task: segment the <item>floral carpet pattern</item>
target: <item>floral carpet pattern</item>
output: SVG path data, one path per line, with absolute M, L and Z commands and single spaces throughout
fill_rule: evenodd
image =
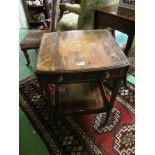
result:
M 135 114 L 134 105 L 134 97 L 135 93 L 134 89 L 134 85 L 128 82 L 126 87 L 122 86 L 121 87 L 113 108 L 111 116 L 109 121 L 105 127 L 102 127 L 100 124 L 104 121 L 105 117 L 105 113 L 93 114 L 71 116 L 59 117 L 55 117 L 51 111 L 48 104 L 43 96 L 40 92 L 39 84 L 34 76 L 21 81 L 19 86 L 20 92 L 20 106 L 27 116 L 36 130 L 42 138 L 46 145 L 51 155 L 135 155 L 135 127 L 134 123 L 135 121 L 134 112 Z M 106 94 L 109 99 L 111 94 L 110 90 L 112 82 L 104 82 Z

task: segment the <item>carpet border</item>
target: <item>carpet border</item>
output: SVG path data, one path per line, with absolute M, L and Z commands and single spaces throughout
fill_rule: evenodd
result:
M 48 143 L 45 139 L 40 130 L 38 126 L 33 123 L 34 122 L 31 118 L 26 110 L 24 110 L 24 107 L 20 104 L 21 100 L 19 103 L 21 110 L 23 110 L 24 113 L 28 119 L 28 120 L 31 124 L 32 126 L 41 138 L 44 143 L 45 143 L 45 147 L 46 147 L 49 153 L 49 154 L 53 155 L 50 153 L 51 150 Z
M 35 130 L 41 138 L 44 143 L 46 148 L 47 148 L 49 154 L 52 155 L 54 154 L 52 153 L 55 153 L 53 149 L 49 146 L 49 142 L 47 141 L 45 137 L 42 133 L 40 129 L 37 125 L 36 123 L 35 125 L 35 121 L 29 116 L 29 114 L 21 104 L 18 105 L 20 105 L 20 109 L 21 108 L 28 119 L 28 120 L 34 128 Z M 60 153 L 58 154 L 56 155 L 63 155 Z M 19 104 L 20 102 L 21 102 L 20 100 Z
M 21 103 L 23 99 L 19 91 L 19 105 L 21 109 L 21 111 L 22 109 L 24 113 L 28 119 L 28 120 L 31 124 L 32 126 L 41 138 L 44 143 L 46 148 L 47 148 L 49 154 L 52 155 L 54 155 L 50 153 L 55 153 L 53 149 L 49 146 L 49 142 L 47 141 L 45 137 L 42 133 L 40 129 L 32 118 L 32 116 L 31 118 L 28 112 L 25 108 Z M 35 75 L 34 75 L 27 77 L 23 79 L 19 82 L 19 85 L 31 79 L 35 78 Z M 59 155 L 62 155 L 60 152 Z

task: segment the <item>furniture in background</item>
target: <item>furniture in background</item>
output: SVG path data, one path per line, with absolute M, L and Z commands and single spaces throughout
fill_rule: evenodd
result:
M 92 21 L 94 19 L 89 17 L 87 22 L 84 22 L 87 23 L 83 25 L 82 23 L 85 23 L 80 19 L 83 19 L 83 15 L 82 13 L 86 8 L 84 7 L 86 2 L 84 1 L 82 1 L 81 8 L 79 4 L 74 4 L 72 5 L 68 3 L 69 4 L 62 3 L 64 4 L 60 3 L 64 1 L 61 0 L 52 0 L 52 5 L 51 9 L 52 9 L 51 21 L 49 29 L 51 29 L 48 31 L 47 29 L 47 32 L 60 31 L 72 30 L 81 29 L 92 29 L 93 27 L 93 23 L 89 22 L 89 19 Z M 22 52 L 23 51 L 27 61 L 27 65 L 31 64 L 30 63 L 28 52 L 29 49 L 38 49 L 40 44 L 43 33 L 45 33 L 45 31 L 41 30 L 40 31 L 32 30 L 22 41 L 20 44 L 21 48 Z M 95 6 L 88 5 L 89 7 L 88 11 L 86 16 L 91 12 L 91 15 L 93 15 L 93 11 L 91 11 L 91 8 L 92 7 L 96 8 L 95 7 Z M 64 9 L 64 5 L 66 10 L 67 9 L 70 13 L 63 15 Z M 71 3 L 75 3 L 75 2 L 79 3 L 81 1 L 79 0 L 71 0 Z M 79 28 L 77 24 L 78 22 L 78 17 L 79 19 L 79 25 L 82 24 L 80 27 Z M 112 0 L 107 3 L 111 3 L 115 0 Z M 81 13 L 80 12 L 80 10 L 84 10 Z M 60 16 L 59 13 L 59 8 L 60 10 Z M 71 12 L 75 12 L 76 13 L 71 13 Z M 80 15 L 76 15 L 79 13 Z M 66 6 L 67 6 L 69 7 L 66 8 Z M 101 2 L 103 1 L 101 0 L 100 0 Z M 94 3 L 95 2 L 91 3 L 94 4 Z M 47 27 L 46 24 L 45 26 Z M 61 18 L 62 16 L 62 20 Z M 40 37 L 37 37 L 38 36 Z
M 121 31 L 122 32 L 128 35 L 128 38 L 126 46 L 124 52 L 127 57 L 128 55 L 132 45 L 133 39 L 134 41 L 135 29 L 135 12 L 134 10 L 130 10 L 125 8 L 119 7 L 119 4 L 115 4 L 117 5 L 113 5 L 101 8 L 98 8 L 95 12 L 94 17 L 95 15 L 94 24 L 94 29 L 100 28 L 99 27 L 99 25 L 102 25 L 110 27 L 115 30 Z M 129 70 L 126 70 L 126 73 L 123 79 L 124 86 L 125 84 L 126 86 L 127 75 L 127 71 Z
M 55 31 L 73 30 L 78 30 L 76 29 L 84 30 L 93 29 L 94 19 L 94 12 L 97 7 L 104 7 L 110 5 L 115 4 L 120 0 L 86 0 L 82 0 L 80 1 L 81 3 L 79 4 L 75 4 L 63 3 L 60 4 L 61 11 L 60 12 L 60 17 L 62 17 L 58 24 L 57 25 Z M 63 15 L 64 14 L 62 13 L 66 11 L 70 11 L 68 12 L 70 13 Z M 59 3 L 59 0 L 55 0 L 58 1 L 55 3 Z
M 135 10 L 135 0 L 128 0 L 130 1 L 126 0 L 120 0 L 119 2 L 119 6 L 123 8 L 132 9 L 130 10 Z
M 46 28 L 46 30 L 42 29 L 44 30 L 30 30 L 30 31 L 23 39 L 20 44 L 21 49 L 23 52 L 27 61 L 26 65 L 28 66 L 30 63 L 30 59 L 28 53 L 29 50 L 31 49 L 35 49 L 35 50 L 39 49 L 41 40 L 44 33 L 46 33 L 54 31 L 55 24 L 57 19 L 59 10 L 60 0 L 53 0 L 52 3 L 52 15 L 50 20 L 46 19 L 42 21 L 42 22 L 44 26 L 43 28 Z M 49 24 L 50 26 L 49 27 L 45 25 L 45 22 L 49 22 L 51 24 Z M 73 1 L 72 2 L 73 4 Z
M 30 28 L 35 28 L 42 25 L 42 20 L 48 19 L 50 16 L 48 2 L 48 0 L 22 0 L 23 4 L 27 19 L 28 23 Z
M 28 54 L 28 50 L 33 49 L 37 50 L 38 49 L 39 49 L 40 44 L 43 34 L 49 32 L 48 30 L 30 30 L 30 32 L 28 32 L 28 33 L 21 42 L 20 45 L 21 49 L 23 52 L 27 62 L 26 66 L 27 64 L 27 67 L 30 63 L 30 59 Z
M 81 2 L 81 0 L 68 0 L 69 3 L 74 4 L 80 4 Z M 63 3 L 67 1 L 65 0 L 64 1 L 62 0 Z
M 103 30 L 75 30 L 73 31 L 57 32 L 49 33 L 45 33 L 43 36 L 39 51 L 35 74 L 39 82 L 40 87 L 47 100 L 54 112 L 61 114 L 90 113 L 107 112 L 107 116 L 105 122 L 102 124 L 105 125 L 108 120 L 115 101 L 121 80 L 129 66 L 129 62 L 125 55 L 116 42 L 112 36 L 110 32 Z M 104 91 L 104 87 L 102 83 L 103 80 L 114 80 L 110 101 L 109 102 Z
M 134 10 L 130 10 L 125 8 L 119 7 L 119 4 L 115 4 L 117 5 L 113 5 L 101 8 L 98 8 L 95 12 L 94 28 L 96 29 L 99 28 L 99 25 L 102 25 L 110 27 L 114 29 L 122 32 L 128 35 L 128 38 L 125 50 L 124 51 L 127 57 L 129 52 L 129 51 L 131 48 L 135 33 L 135 12 Z

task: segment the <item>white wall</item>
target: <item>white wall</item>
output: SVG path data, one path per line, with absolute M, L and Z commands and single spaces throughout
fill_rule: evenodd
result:
M 22 0 L 19 0 L 19 28 L 29 28 L 28 23 L 26 17 L 26 16 L 22 2 Z

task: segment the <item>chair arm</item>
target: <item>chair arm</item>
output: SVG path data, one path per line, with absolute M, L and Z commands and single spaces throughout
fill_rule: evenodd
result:
M 56 31 L 56 26 L 58 21 L 59 13 L 59 7 L 61 0 L 52 0 L 51 6 L 52 12 L 51 18 L 50 29 L 51 33 L 52 32 Z
M 60 6 L 60 10 L 63 11 L 67 11 L 72 12 L 79 15 L 81 11 L 81 8 L 79 4 L 75 4 L 65 3 L 61 3 Z
M 61 18 L 63 15 L 63 11 L 64 13 L 65 9 L 69 11 L 73 12 L 77 14 L 80 14 L 81 10 L 81 9 L 80 5 L 76 4 L 70 5 L 72 4 L 66 3 L 61 3 L 61 0 L 52 0 L 51 6 L 52 12 L 51 18 L 50 31 L 52 32 L 56 31 L 56 27 L 57 23 Z M 59 12 L 59 8 L 60 10 L 60 15 Z M 61 4 L 61 9 L 60 7 Z

